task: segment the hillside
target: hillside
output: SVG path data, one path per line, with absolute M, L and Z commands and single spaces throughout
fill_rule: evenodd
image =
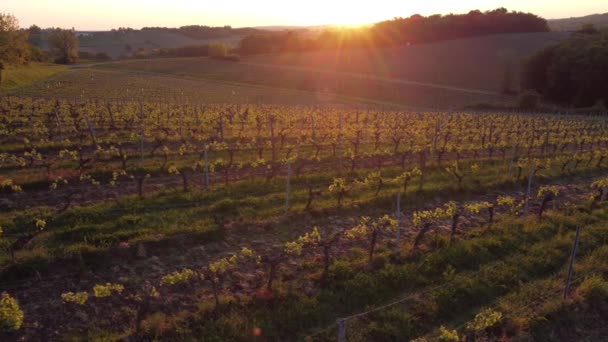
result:
M 564 39 L 569 33 L 535 33 L 498 35 L 395 48 L 370 50 L 356 49 L 332 51 L 263 55 L 244 57 L 240 63 L 230 63 L 202 58 L 184 58 L 123 61 L 94 67 L 126 72 L 141 72 L 244 84 L 252 84 L 282 88 L 303 90 L 324 94 L 331 93 L 389 103 L 428 108 L 458 108 L 481 103 L 500 105 L 513 105 L 516 98 L 499 94 L 506 72 L 511 79 L 511 89 L 519 91 L 519 70 L 522 60 L 541 48 Z
M 364 49 L 335 51 L 328 51 L 257 56 L 244 59 L 245 62 L 279 65 L 288 65 L 345 72 L 353 72 L 397 79 L 492 91 L 499 91 L 505 73 L 509 68 L 512 76 L 515 91 L 519 82 L 519 67 L 522 60 L 541 48 L 566 38 L 569 34 L 552 32 L 546 33 L 504 34 L 401 47 L 369 50 Z
M 141 48 L 149 52 L 161 48 L 172 48 L 193 45 L 204 45 L 217 42 L 227 43 L 230 46 L 236 46 L 243 36 L 238 34 L 215 38 L 197 39 L 178 32 L 163 30 L 146 29 L 148 30 L 137 30 L 125 32 L 77 32 L 80 44 L 80 51 L 92 53 L 105 53 L 114 59 L 118 58 L 122 58 Z M 43 32 L 40 34 L 33 34 L 29 37 L 31 43 L 45 50 L 49 50 L 47 34 Z
M 599 28 L 604 27 L 608 27 L 608 13 L 604 13 L 602 14 L 596 14 L 580 17 L 575 17 L 559 19 L 548 20 L 548 23 L 552 31 L 573 31 L 578 29 L 582 26 L 586 24 L 592 24 Z
M 373 50 L 359 49 L 328 50 L 312 52 L 273 54 L 243 57 L 239 63 L 230 63 L 202 58 L 183 58 L 121 61 L 108 64 L 94 65 L 90 68 L 110 70 L 129 79 L 132 73 L 185 78 L 196 81 L 228 82 L 249 88 L 252 84 L 277 89 L 298 90 L 321 95 L 333 94 L 386 103 L 428 108 L 460 108 L 481 103 L 503 106 L 515 104 L 515 97 L 500 94 L 505 75 L 509 75 L 512 91 L 519 91 L 519 72 L 522 61 L 537 50 L 565 39 L 570 34 L 565 32 L 505 34 Z M 127 44 L 133 51 L 142 46 L 149 50 L 161 47 L 186 45 L 205 42 L 176 33 L 152 30 L 130 32 L 114 37 L 108 35 L 81 38 L 85 51 L 110 53 L 114 57 L 125 54 Z M 265 100 L 276 102 L 263 96 L 253 101 Z M 216 93 L 215 98 L 226 98 Z
M 217 42 L 223 42 L 229 45 L 236 45 L 242 37 L 237 35 L 218 38 L 202 39 L 196 39 L 177 32 L 172 32 L 161 30 L 143 30 L 130 32 L 121 35 L 108 33 L 96 36 L 80 36 L 80 42 L 81 46 L 79 50 L 93 53 L 104 52 L 113 58 L 118 58 L 127 55 L 131 52 L 142 48 L 149 51 L 161 48 L 172 48 L 191 45 L 202 45 Z
M 22 88 L 55 75 L 66 71 L 68 67 L 61 65 L 48 64 L 38 63 L 32 63 L 26 66 L 7 66 L 5 70 L 2 73 L 2 82 L 0 85 L 0 90 L 4 91 L 8 91 Z

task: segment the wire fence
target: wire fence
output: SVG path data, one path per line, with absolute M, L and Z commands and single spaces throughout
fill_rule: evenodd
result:
M 330 333 L 333 330 L 336 334 L 338 342 L 347 342 L 347 337 L 348 323 L 355 320 L 368 316 L 374 313 L 381 312 L 406 302 L 422 298 L 430 293 L 453 286 L 454 281 L 441 284 L 430 288 L 426 288 L 422 291 L 411 293 L 397 299 L 370 309 L 347 316 L 338 318 L 335 322 L 304 337 L 304 341 L 311 341 L 316 337 Z M 573 249 L 568 259 L 570 263 L 568 273 L 568 277 L 566 278 L 564 288 L 556 288 L 540 296 L 535 297 L 534 300 L 517 307 L 518 311 L 508 313 L 511 315 L 527 313 L 527 310 L 537 310 L 539 305 L 552 298 L 562 298 L 557 296 L 563 293 L 563 300 L 567 299 L 571 284 L 579 283 L 585 279 L 585 276 L 580 276 L 573 279 L 571 278 L 573 263 L 576 253 L 579 236 L 580 228 L 577 228 Z M 493 304 L 483 307 L 487 309 L 500 310 L 500 304 L 498 301 Z M 457 331 L 463 330 L 468 324 L 468 322 L 464 322 L 453 328 Z
M 375 313 L 383 311 L 402 303 L 425 296 L 432 292 L 454 285 L 449 282 L 433 287 L 427 288 L 420 292 L 411 293 L 392 301 L 349 316 L 339 318 L 337 321 L 324 328 L 313 333 L 305 338 L 311 339 L 318 336 L 326 334 L 332 330 L 338 328 L 338 341 L 345 341 L 347 337 L 347 331 L 348 323 Z M 18 291 L 19 289 L 30 288 L 34 285 L 39 291 L 52 288 L 56 285 L 53 281 L 62 278 L 77 277 L 82 273 L 78 272 L 70 273 L 52 276 L 39 277 L 36 281 L 29 280 L 0 283 L 0 290 L 9 290 Z M 198 269 L 205 266 L 206 261 L 200 260 L 200 261 L 189 263 L 180 263 L 180 268 L 191 268 Z M 48 305 L 56 303 L 61 300 L 59 296 L 57 298 L 40 301 L 30 301 L 27 305 Z M 161 209 L 180 208 L 191 205 L 198 204 L 194 202 L 169 205 L 155 206 Z M 141 284 L 129 285 L 124 287 L 126 291 L 137 291 L 141 289 Z M 148 209 L 151 208 L 128 208 L 128 210 Z M 78 290 L 76 287 L 69 290 Z M 99 279 L 104 279 L 101 275 Z M 577 278 L 576 282 L 582 278 Z

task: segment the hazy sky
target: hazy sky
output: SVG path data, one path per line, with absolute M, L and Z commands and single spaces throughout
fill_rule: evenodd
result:
M 558 18 L 608 12 L 608 0 L 457 0 L 440 1 L 436 0 L 368 0 L 364 1 L 346 0 L 212 0 L 114 0 L 94 1 L 72 0 L 2 0 L 0 11 L 15 14 L 24 28 L 34 23 L 42 27 L 74 27 L 79 30 L 106 30 L 111 28 L 126 27 L 139 28 L 143 26 L 157 26 L 176 27 L 191 24 L 215 26 L 230 25 L 234 27 L 251 26 L 293 25 L 348 24 L 370 23 L 398 16 L 405 17 L 417 13 L 425 15 L 440 13 L 465 13 L 472 9 L 486 10 L 504 6 L 509 9 L 536 13 L 546 18 Z

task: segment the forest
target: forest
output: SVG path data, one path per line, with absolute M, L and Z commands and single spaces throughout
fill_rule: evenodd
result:
M 413 15 L 407 18 L 398 18 L 374 24 L 370 27 L 356 28 L 330 28 L 325 30 L 318 35 L 306 34 L 295 31 L 256 34 L 245 37 L 241 42 L 239 52 L 243 54 L 328 49 L 353 47 L 374 48 L 433 42 L 468 37 L 507 33 L 538 32 L 548 32 L 549 28 L 546 20 L 530 13 L 510 11 L 504 8 L 500 8 L 484 12 L 475 10 L 465 14 L 433 15 L 425 17 L 420 15 Z
M 608 102 L 608 93 L 605 82 L 608 77 L 608 29 L 598 30 L 592 26 L 585 26 L 570 38 L 560 43 L 546 48 L 533 55 L 525 64 L 522 76 L 522 88 L 535 90 L 548 100 L 570 107 L 590 107 L 594 106 L 600 109 L 605 109 Z

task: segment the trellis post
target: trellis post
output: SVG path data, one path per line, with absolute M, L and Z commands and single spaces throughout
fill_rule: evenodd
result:
M 563 297 L 565 299 L 568 297 L 570 289 L 572 277 L 573 275 L 573 268 L 576 254 L 580 236 L 581 227 L 579 226 L 576 230 L 575 240 L 574 241 L 573 246 L 570 257 L 569 268 L 566 282 L 564 290 Z

